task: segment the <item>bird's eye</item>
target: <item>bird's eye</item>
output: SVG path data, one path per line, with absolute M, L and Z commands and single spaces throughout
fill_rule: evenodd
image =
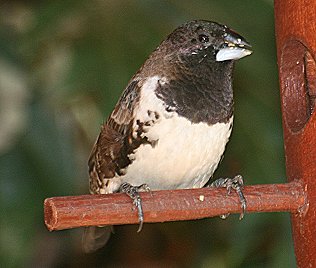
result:
M 208 36 L 204 34 L 200 34 L 199 37 L 199 41 L 203 43 L 205 43 L 209 42 L 209 37 Z

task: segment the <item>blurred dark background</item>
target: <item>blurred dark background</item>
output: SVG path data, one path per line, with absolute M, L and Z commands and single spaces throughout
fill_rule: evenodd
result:
M 235 115 L 234 130 L 223 161 L 214 177 L 231 176 L 239 173 L 243 175 L 247 184 L 280 183 L 285 182 L 285 174 L 274 34 L 273 0 L 228 0 L 110 1 L 95 0 L 87 1 L 47 1 L 1 1 L 0 6 L 0 194 L 1 213 L 0 222 L 0 267 L 161 267 L 295 267 L 289 215 L 284 213 L 256 214 L 247 214 L 243 221 L 238 221 L 238 215 L 232 215 L 225 221 L 215 218 L 196 221 L 159 224 L 146 224 L 140 234 L 136 233 L 137 226 L 118 226 L 107 247 L 94 254 L 86 255 L 81 253 L 81 230 L 69 230 L 51 233 L 46 230 L 43 221 L 43 200 L 47 197 L 88 193 L 87 158 L 102 123 L 112 109 L 129 79 L 156 46 L 177 26 L 188 20 L 200 18 L 225 23 L 245 37 L 253 46 L 254 54 L 238 62 L 235 72 Z

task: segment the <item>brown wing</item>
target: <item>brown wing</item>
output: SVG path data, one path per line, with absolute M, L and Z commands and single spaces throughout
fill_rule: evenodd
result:
M 124 91 L 121 97 L 114 110 L 110 116 L 105 124 L 109 126 L 109 127 L 123 135 L 126 135 L 130 129 L 130 125 L 133 118 L 133 112 L 136 105 L 139 100 L 140 88 L 138 80 L 132 80 Z
M 139 87 L 139 81 L 133 79 L 123 93 L 113 112 L 103 126 L 91 153 L 88 164 L 89 165 L 90 183 L 90 193 L 100 193 L 100 189 L 104 189 L 105 192 L 109 192 L 104 181 L 106 178 L 110 179 L 117 175 L 121 175 L 122 171 L 130 162 L 129 158 L 127 156 L 127 145 L 131 139 L 133 120 L 133 111 L 139 99 L 140 88 Z

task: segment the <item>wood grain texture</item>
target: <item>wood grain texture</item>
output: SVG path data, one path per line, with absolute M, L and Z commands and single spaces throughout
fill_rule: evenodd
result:
M 316 92 L 316 66 L 315 62 L 316 42 L 316 2 L 305 0 L 275 0 L 275 12 L 277 43 L 277 49 L 279 69 L 282 111 L 283 117 L 284 142 L 286 157 L 286 167 L 287 177 L 290 182 L 296 179 L 301 181 L 306 191 L 308 201 L 303 213 L 299 215 L 292 213 L 292 225 L 296 256 L 298 267 L 316 267 L 316 230 L 315 226 L 316 220 L 316 115 L 314 111 Z
M 50 231 L 74 228 L 83 226 L 100 225 L 138 224 L 137 210 L 134 207 L 130 198 L 124 194 L 116 194 L 55 197 L 46 199 L 44 203 L 45 224 Z M 163 191 L 156 191 L 149 193 L 145 192 L 140 194 L 143 202 L 144 218 L 144 222 L 163 222 L 168 221 L 191 220 L 216 216 L 228 213 L 241 213 L 240 202 L 235 191 L 228 195 L 226 189 L 203 188 L 201 189 L 173 190 Z M 246 213 L 255 212 L 272 212 L 285 211 L 299 214 L 306 201 L 304 191 L 302 187 L 298 182 L 284 184 L 258 185 L 244 187 L 244 192 L 247 202 L 247 208 Z

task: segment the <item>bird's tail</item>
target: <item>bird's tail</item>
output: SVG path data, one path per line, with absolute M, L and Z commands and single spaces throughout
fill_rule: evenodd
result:
M 96 226 L 88 226 L 90 227 L 85 227 L 82 239 L 82 247 L 84 252 L 87 253 L 91 253 L 99 249 L 105 245 L 108 241 L 113 231 L 113 226 L 104 226 L 100 227 Z

